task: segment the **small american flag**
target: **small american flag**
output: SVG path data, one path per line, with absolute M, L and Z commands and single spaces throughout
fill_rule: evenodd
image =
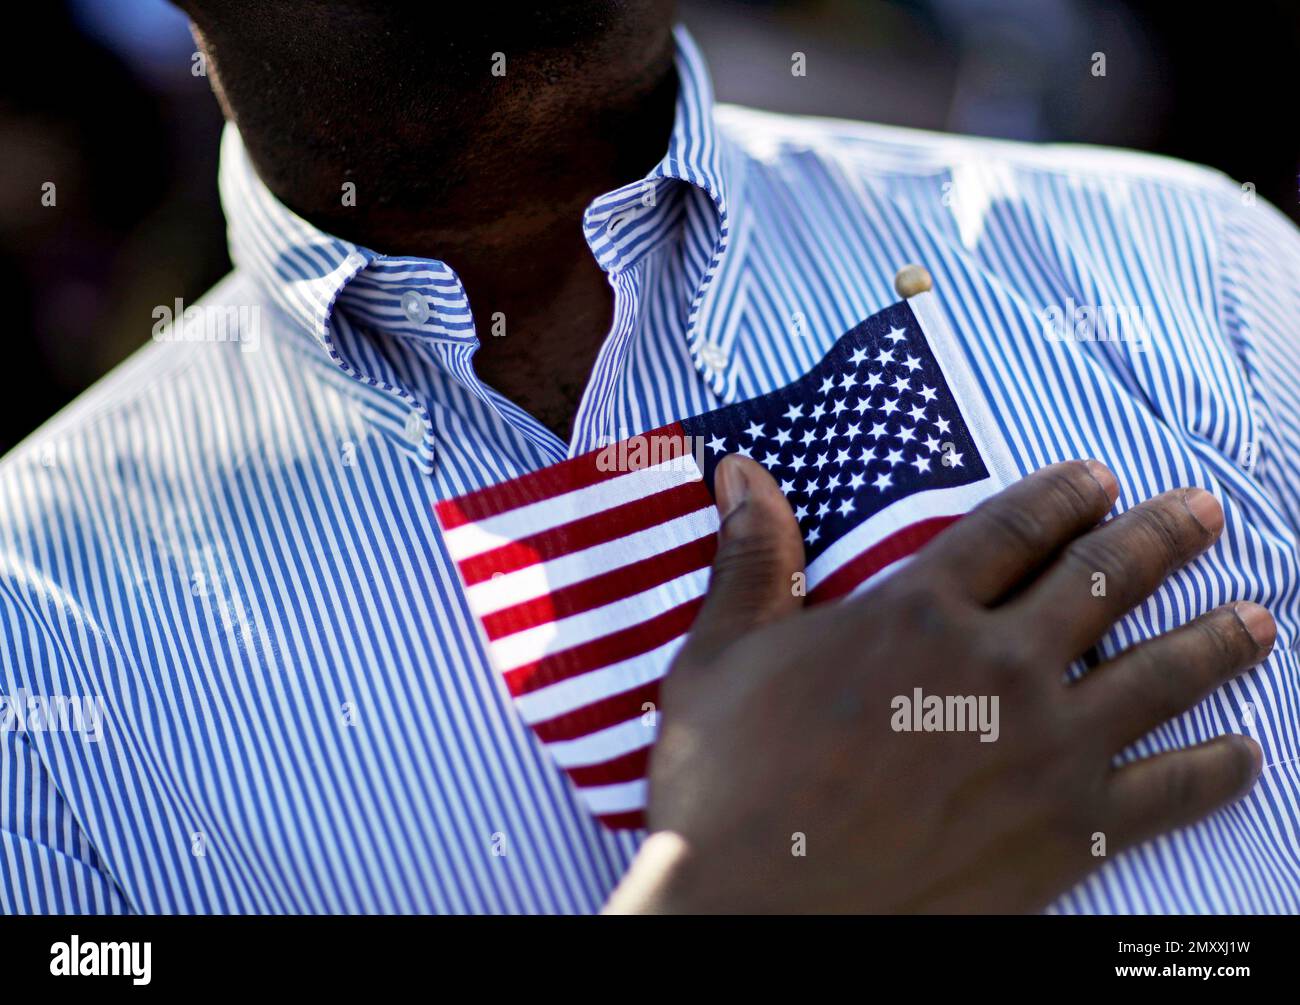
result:
M 927 292 L 881 311 L 842 336 L 812 372 L 780 390 L 656 429 L 533 473 L 438 504 L 437 515 L 492 661 L 522 716 L 579 790 L 591 812 L 610 828 L 643 827 L 649 755 L 657 729 L 658 686 L 695 618 L 706 590 L 719 522 L 712 493 L 715 465 L 728 453 L 742 453 L 759 462 L 777 479 L 797 517 L 805 541 L 807 602 L 825 602 L 865 588 L 1006 482 L 1010 468 L 969 372 Z

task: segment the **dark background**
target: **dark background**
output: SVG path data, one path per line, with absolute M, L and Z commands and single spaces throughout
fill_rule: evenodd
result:
M 1300 5 L 1293 0 L 1228 5 L 1069 0 L 686 0 L 680 11 L 708 58 L 720 99 L 781 111 L 836 116 L 983 135 L 1128 146 L 1210 164 L 1247 183 L 1299 221 L 1300 137 L 1294 103 L 1296 65 L 1300 60 Z M 10 12 L 0 45 L 0 274 L 10 391 L 0 398 L 0 454 L 6 451 L 72 397 L 149 338 L 155 305 L 195 300 L 229 268 L 214 178 L 220 115 L 205 78 L 191 73 L 194 48 L 184 17 L 162 0 L 45 0 Z M 806 53 L 807 76 L 791 76 L 791 53 Z M 1093 52 L 1106 53 L 1106 77 L 1090 74 Z M 56 184 L 57 205 L 42 206 L 42 185 Z

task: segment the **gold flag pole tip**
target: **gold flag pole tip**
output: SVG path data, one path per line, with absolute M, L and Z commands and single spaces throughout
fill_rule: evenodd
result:
M 906 299 L 932 290 L 933 283 L 931 275 L 923 266 L 916 264 L 907 264 L 897 272 L 894 282 L 895 290 L 900 297 Z

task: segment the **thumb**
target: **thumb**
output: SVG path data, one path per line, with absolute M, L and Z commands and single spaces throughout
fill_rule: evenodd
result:
M 803 591 L 795 576 L 804 571 L 804 547 L 801 533 L 788 502 L 769 473 L 759 463 L 740 455 L 729 455 L 720 462 L 715 473 L 715 493 L 721 521 L 718 550 L 715 556 L 707 596 L 693 626 L 684 652 L 696 665 L 709 662 L 720 650 L 751 630 L 791 614 L 803 605 Z

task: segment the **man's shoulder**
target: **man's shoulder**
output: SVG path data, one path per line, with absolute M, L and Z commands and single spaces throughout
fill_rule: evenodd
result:
M 1116 188 L 1125 184 L 1155 185 L 1180 192 L 1191 198 L 1219 199 L 1241 190 L 1237 183 L 1216 169 L 1166 156 L 1131 150 L 1082 144 L 1029 142 L 997 139 L 832 118 L 782 114 L 723 104 L 714 111 L 722 131 L 757 163 L 778 166 L 810 158 L 823 161 L 841 172 L 882 180 L 978 171 L 1023 179 L 1034 177 Z M 1032 189 L 1024 188 L 1021 195 L 1031 199 Z

